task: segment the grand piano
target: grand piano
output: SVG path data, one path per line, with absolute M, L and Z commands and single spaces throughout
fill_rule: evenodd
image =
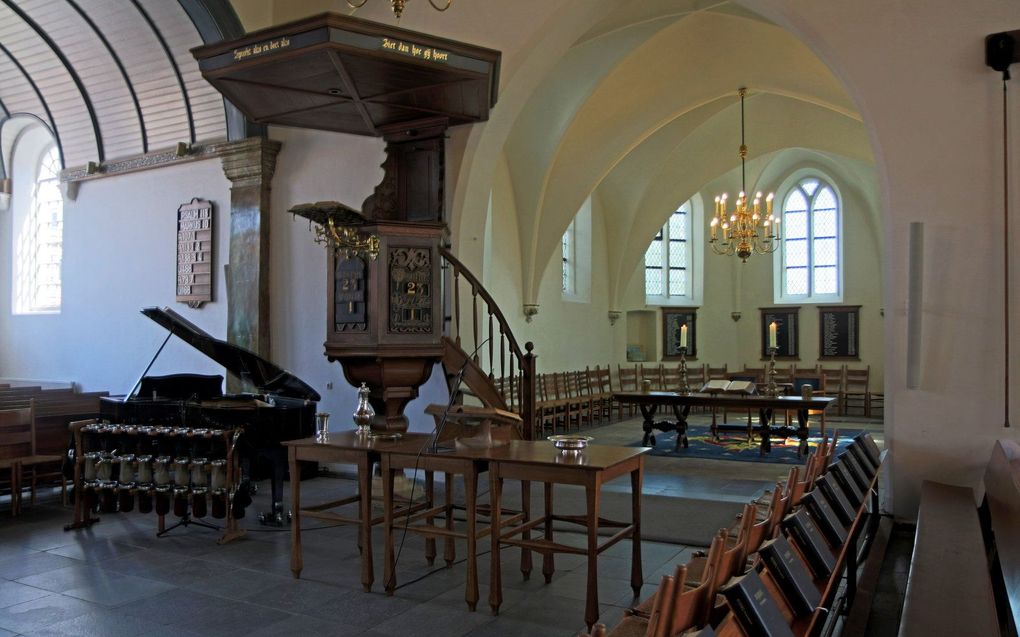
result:
M 237 445 L 244 477 L 251 481 L 272 478 L 272 511 L 259 516 L 260 522 L 278 525 L 285 521 L 282 504 L 282 483 L 287 465 L 286 453 L 280 442 L 314 435 L 316 404 L 321 398 L 318 392 L 301 380 L 249 350 L 213 337 L 169 308 L 149 307 L 140 311 L 170 332 L 128 396 L 101 398 L 100 418 L 110 422 L 219 429 L 243 429 Z M 249 392 L 237 394 L 223 394 L 223 375 L 177 374 L 165 376 L 147 376 L 148 372 L 168 341 L 174 334 L 241 379 Z

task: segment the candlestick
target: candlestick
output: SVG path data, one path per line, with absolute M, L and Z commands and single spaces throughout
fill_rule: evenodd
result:
M 682 395 L 687 395 L 691 393 L 687 378 L 686 355 L 686 347 L 685 344 L 680 347 L 680 383 L 678 389 L 678 393 Z M 682 331 L 683 337 L 685 340 L 686 335 L 685 331 Z M 685 330 L 686 325 L 681 327 Z
M 767 373 L 768 381 L 765 393 L 767 396 L 774 397 L 778 395 L 778 387 L 775 378 L 776 374 L 775 365 L 775 356 L 777 352 L 777 347 L 769 347 L 768 351 L 770 358 Z M 772 326 L 776 325 L 772 322 Z

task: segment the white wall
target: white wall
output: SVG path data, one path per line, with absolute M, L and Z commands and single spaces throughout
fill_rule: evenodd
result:
M 65 201 L 62 308 L 58 315 L 11 315 L 11 211 L 0 214 L 0 376 L 49 380 L 72 380 L 80 383 L 85 391 L 107 390 L 115 394 L 129 391 L 165 337 L 166 331 L 138 312 L 146 306 L 170 306 L 203 329 L 222 339 L 226 323 L 226 301 L 222 267 L 227 254 L 229 231 L 229 185 L 216 159 L 88 182 L 81 187 L 76 201 Z M 176 210 L 195 196 L 213 201 L 216 207 L 215 300 L 199 311 L 175 302 L 176 262 Z M 158 374 L 179 372 L 222 373 L 222 369 L 178 339 L 172 339 L 149 373 Z M 16 197 L 26 197 L 31 186 L 23 177 L 26 167 L 16 149 L 13 180 Z

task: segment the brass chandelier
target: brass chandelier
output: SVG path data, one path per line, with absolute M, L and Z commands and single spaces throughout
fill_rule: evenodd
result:
M 745 86 L 737 90 L 740 98 L 741 132 L 741 144 L 739 150 L 741 165 L 741 189 L 732 212 L 727 211 L 727 193 L 715 197 L 715 211 L 710 223 L 711 237 L 709 243 L 716 254 L 728 256 L 737 255 L 744 263 L 753 253 L 766 254 L 774 252 L 780 244 L 780 218 L 773 216 L 773 193 L 769 193 L 763 202 L 766 209 L 762 210 L 762 193 L 758 191 L 749 207 L 746 191 L 746 173 L 745 162 L 747 154 L 747 147 L 745 143 L 744 100 L 747 92 Z
M 406 5 L 409 0 L 390 0 L 391 8 L 398 21 L 401 17 Z M 428 1 L 434 9 L 441 12 L 445 11 L 452 5 L 452 0 L 448 0 L 444 6 L 440 6 L 433 0 Z M 360 8 L 366 4 L 368 0 L 362 0 L 358 2 L 355 0 L 346 0 L 348 5 L 354 9 Z

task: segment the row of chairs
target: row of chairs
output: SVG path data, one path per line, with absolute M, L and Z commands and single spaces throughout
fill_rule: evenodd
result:
M 673 637 L 700 628 L 698 635 L 741 635 L 766 634 L 817 635 L 828 620 L 843 577 L 855 578 L 858 550 L 868 545 L 859 541 L 881 460 L 869 436 L 862 435 L 834 462 L 835 445 L 824 441 L 808 460 L 802 473 L 799 467 L 792 468 L 788 480 L 759 501 L 746 505 L 733 528 L 719 530 L 706 553 L 694 556 L 688 563 L 677 565 L 673 574 L 664 576 L 656 593 L 631 609 L 612 631 L 597 623 L 589 637 Z M 741 598 L 750 591 L 760 618 L 750 616 Z M 754 622 L 772 620 L 771 630 Z M 805 537 L 803 529 L 810 529 L 812 538 Z M 808 583 L 799 589 L 795 582 Z
M 650 364 L 617 365 L 615 375 L 609 365 L 570 371 L 540 373 L 536 380 L 536 416 L 535 429 L 540 433 L 579 430 L 585 426 L 611 419 L 615 410 L 617 419 L 636 415 L 637 405 L 621 404 L 611 399 L 614 391 L 633 392 L 647 388 L 658 391 L 670 391 L 680 387 L 682 374 L 679 364 Z M 881 407 L 881 396 L 869 392 L 870 365 L 860 370 L 843 365 L 836 367 L 801 367 L 792 364 L 776 368 L 776 382 L 792 385 L 797 393 L 801 385 L 810 384 L 818 395 L 837 397 L 837 415 L 849 415 L 852 409 L 865 416 L 871 417 L 873 406 Z M 702 365 L 687 365 L 687 385 L 696 391 L 710 380 L 749 380 L 758 384 L 767 383 L 766 368 L 745 368 L 730 371 L 727 366 Z M 509 404 L 517 404 L 519 381 L 509 379 L 496 379 L 496 384 Z
M 66 483 L 60 470 L 62 456 L 55 454 L 40 454 L 38 448 L 35 409 L 35 401 L 30 399 L 28 407 L 15 409 L 0 409 L 0 470 L 7 473 L 6 484 L 10 487 L 12 516 L 20 515 L 23 483 L 27 474 L 31 491 L 31 503 L 35 505 L 37 481 L 46 478 L 55 478 L 60 480 L 63 503 L 67 503 Z

